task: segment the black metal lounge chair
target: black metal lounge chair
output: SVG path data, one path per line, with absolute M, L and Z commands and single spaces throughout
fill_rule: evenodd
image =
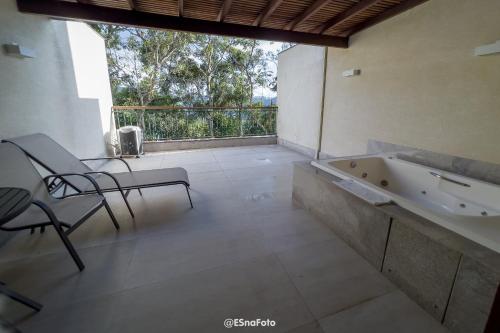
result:
M 99 187 L 94 179 L 88 175 L 71 173 L 55 174 L 43 178 L 23 151 L 11 143 L 0 143 L 0 187 L 5 188 L 9 187 L 24 189 L 31 193 L 31 205 L 22 213 L 0 225 L 0 229 L 6 231 L 15 231 L 27 229 L 34 230 L 39 227 L 43 233 L 46 226 L 53 226 L 81 272 L 84 268 L 84 265 L 67 236 L 76 229 L 104 205 L 116 229 L 119 229 L 119 225 Z M 69 176 L 80 179 L 93 187 L 96 194 L 62 196 L 57 198 L 51 195 L 49 191 L 50 184 L 54 184 L 54 179 L 61 179 Z M 10 193 L 0 193 L 3 197 Z M 13 196 L 12 200 L 20 199 Z
M 132 171 L 129 165 L 124 159 L 116 157 L 111 157 L 79 159 L 55 141 L 45 134 L 38 133 L 30 135 L 7 139 L 2 141 L 12 143 L 20 148 L 31 158 L 52 173 L 78 173 L 92 176 L 95 180 L 103 192 L 120 192 L 126 204 L 131 216 L 135 216 L 127 199 L 130 190 L 137 189 L 142 196 L 141 189 L 144 188 L 175 185 L 181 185 L 185 186 L 189 201 L 192 209 L 193 206 L 189 190 L 190 185 L 187 171 L 183 168 L 178 167 L 136 171 Z M 116 173 L 111 173 L 103 171 L 92 170 L 84 161 L 95 161 L 97 160 L 115 160 L 124 163 L 128 171 Z M 79 177 L 65 176 L 63 179 L 69 187 L 82 194 L 95 193 L 95 189 Z

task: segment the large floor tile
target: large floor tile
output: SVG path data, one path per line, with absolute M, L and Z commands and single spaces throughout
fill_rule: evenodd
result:
M 66 252 L 41 256 L 2 263 L 0 270 L 0 280 L 5 282 L 11 288 L 45 305 L 41 313 L 49 312 L 54 308 L 69 304 L 92 297 L 111 294 L 124 288 L 126 275 L 136 245 L 134 241 L 126 241 L 104 246 L 99 246 L 78 250 L 79 254 L 86 267 L 81 273 Z M 10 309 L 6 308 L 4 313 L 11 314 Z
M 221 222 L 226 221 L 231 224 L 237 225 L 241 223 L 243 218 L 246 214 L 246 206 L 244 201 L 238 197 L 233 197 L 229 198 L 223 198 L 216 200 L 195 201 L 195 205 L 193 211 L 196 214 L 200 217 L 208 221 L 214 221 Z M 180 219 L 186 219 L 183 215 Z
M 336 238 L 331 230 L 308 213 L 301 209 L 273 213 L 266 215 L 251 215 L 251 225 L 262 232 L 264 240 L 273 251 L 280 252 L 289 249 Z
M 118 309 L 120 298 L 120 294 L 113 294 L 94 298 L 64 306 L 50 311 L 44 309 L 30 320 L 25 320 L 18 323 L 17 327 L 25 333 L 36 333 L 40 332 L 61 333 L 106 333 L 111 331 L 112 327 L 112 319 L 114 314 Z
M 233 181 L 248 180 L 257 180 L 262 177 L 271 176 L 288 176 L 291 180 L 293 175 L 291 164 L 287 166 L 278 166 L 274 165 L 262 166 L 251 168 L 245 167 L 245 168 L 222 170 L 227 177 L 227 178 Z
M 260 178 L 253 179 L 235 180 L 230 180 L 234 190 L 241 195 L 251 194 L 255 193 L 274 192 L 283 192 L 292 193 L 292 181 L 291 177 L 279 175 L 267 176 L 262 175 Z
M 217 200 L 236 197 L 237 193 L 230 182 L 226 180 L 216 179 L 208 179 L 204 181 L 197 181 L 192 183 L 190 188 L 192 197 L 194 201 L 202 201 Z
M 121 223 L 121 230 L 116 230 L 109 217 L 103 209 L 99 211 L 85 222 L 69 236 L 70 240 L 77 249 L 91 246 L 109 244 L 116 242 L 134 238 L 135 236 L 127 232 L 131 225 L 132 221 L 128 213 L 124 211 L 119 213 L 120 209 L 114 209 L 117 220 Z M 67 252 L 61 240 L 53 227 L 48 226 L 43 234 L 38 231 L 32 234 L 27 230 L 17 232 L 13 238 L 6 244 L 0 248 L 0 262 L 33 257 L 49 254 L 60 253 L 67 253 Z
M 127 277 L 127 287 L 132 287 L 160 281 L 170 278 L 200 271 L 247 259 L 264 255 L 271 253 L 262 238 L 260 232 L 249 228 L 223 225 L 212 228 L 204 228 L 161 234 L 139 240 L 133 257 Z
M 189 179 L 191 183 L 192 184 L 196 184 L 197 182 L 210 181 L 218 181 L 223 183 L 228 181 L 228 179 L 222 170 L 218 170 L 220 171 L 209 171 L 205 172 L 189 173 Z
M 290 275 L 315 317 L 319 319 L 343 310 L 370 299 L 395 290 L 395 286 L 390 283 L 387 279 L 360 256 L 338 238 L 331 240 L 293 249 L 279 253 L 279 258 Z
M 212 163 L 217 162 L 210 150 L 192 150 L 190 151 L 180 151 L 167 153 L 162 155 L 162 167 L 179 166 L 184 166 L 194 164 Z
M 419 333 L 423 332 L 430 333 L 443 333 L 448 331 L 436 321 L 426 312 L 412 301 L 400 291 L 394 291 L 394 292 L 378 297 L 336 314 L 325 318 L 320 321 L 322 327 L 325 333 L 346 333 L 350 332 L 363 333 Z
M 218 171 L 223 171 L 217 162 L 210 162 L 208 163 L 201 163 L 185 165 L 184 168 L 190 175 L 198 173 L 202 173 Z
M 285 333 L 324 333 L 319 323 L 320 322 L 315 321 L 310 323 L 309 323 L 296 328 L 290 330 Z
M 247 212 L 256 216 L 268 215 L 274 213 L 293 210 L 298 209 L 293 203 L 292 199 L 292 195 L 290 191 L 284 191 L 280 192 L 271 192 L 249 193 L 242 193 L 238 195 L 243 199 L 246 206 Z
M 258 328 L 254 327 L 233 329 L 243 332 L 284 332 L 312 321 L 312 317 L 302 301 L 294 286 L 290 282 L 286 273 L 274 256 L 266 256 L 188 275 L 124 292 L 122 296 L 120 310 L 114 317 L 113 332 L 193 332 L 222 332 L 226 330 L 223 325 L 225 318 L 241 318 L 251 320 L 258 318 L 276 320 L 276 326 L 272 328 Z
M 267 158 L 255 158 L 251 159 L 236 159 L 225 161 L 219 161 L 219 163 L 220 167 L 224 170 L 237 169 L 244 169 L 248 168 L 268 166 L 272 165 L 272 161 Z

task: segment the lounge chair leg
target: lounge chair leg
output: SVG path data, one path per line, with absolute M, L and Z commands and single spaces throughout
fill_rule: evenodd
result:
M 117 230 L 121 229 L 109 205 L 108 204 L 106 199 L 103 199 L 103 203 L 114 225 Z
M 75 263 L 80 271 L 82 271 L 85 267 L 78 254 L 69 240 L 62 228 L 57 221 L 52 220 L 51 222 L 52 222 L 58 234 Z
M 137 188 L 138 191 L 141 196 L 143 196 L 142 192 L 140 188 Z
M 133 218 L 135 217 L 132 209 L 128 201 L 127 196 L 124 192 L 120 189 L 121 194 L 126 205 L 128 209 L 130 214 L 132 217 Z M 128 191 L 127 192 L 128 194 Z
M 42 309 L 43 305 L 20 294 L 12 290 L 7 288 L 4 283 L 0 283 L 0 293 L 5 295 L 14 300 L 38 312 Z
M 82 271 L 85 267 L 78 254 L 71 243 L 58 220 L 51 209 L 44 203 L 37 200 L 35 200 L 31 203 L 37 206 L 44 211 L 47 216 L 50 220 L 66 248 L 80 271 Z
M 189 200 L 191 207 L 192 208 L 194 208 L 193 205 L 189 191 L 189 188 L 186 184 L 185 186 L 186 190 Z

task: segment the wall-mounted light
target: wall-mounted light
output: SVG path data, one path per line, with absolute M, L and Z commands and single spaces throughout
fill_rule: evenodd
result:
M 35 58 L 36 56 L 35 51 L 29 48 L 22 46 L 19 45 L 15 43 L 11 43 L 7 44 L 3 44 L 3 47 L 6 54 L 10 56 L 13 56 L 21 58 Z
M 361 70 L 359 69 L 350 69 L 342 72 L 342 76 L 345 77 L 359 76 L 361 74 Z
M 489 55 L 497 53 L 500 53 L 500 40 L 497 40 L 495 43 L 491 44 L 483 45 L 475 48 L 474 53 L 475 56 L 480 56 Z

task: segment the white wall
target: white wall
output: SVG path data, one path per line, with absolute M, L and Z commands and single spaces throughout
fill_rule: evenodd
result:
M 298 45 L 280 53 L 278 60 L 278 107 L 279 105 L 277 128 L 279 138 L 300 146 L 308 148 L 314 151 L 317 149 L 321 108 L 321 102 L 323 75 L 324 48 L 311 46 Z
M 100 115 L 101 127 L 100 129 L 94 117 L 89 113 L 85 103 L 76 103 L 75 107 L 81 107 L 75 113 L 80 116 L 78 124 L 86 125 L 76 130 L 79 135 L 92 135 L 95 140 L 94 145 L 100 145 L 103 143 L 97 140 L 99 136 L 104 137 L 106 142 L 109 142 L 109 133 L 111 126 L 111 108 L 113 104 L 109 78 L 108 69 L 104 39 L 94 30 L 86 24 L 77 22 L 66 22 L 71 52 L 77 92 L 79 99 L 87 99 L 94 102 L 97 101 Z M 92 150 L 96 149 L 96 146 L 90 145 L 87 155 L 96 154 Z M 90 128 L 93 133 L 87 133 Z
M 108 134 L 110 126 L 110 111 L 112 104 L 105 52 L 104 43 L 101 37 L 85 24 L 73 22 L 56 21 L 40 16 L 22 14 L 18 12 L 14 0 L 0 1 L 0 44 L 14 42 L 34 50 L 37 57 L 22 59 L 6 55 L 3 49 L 0 55 L 0 138 L 5 138 L 39 132 L 46 133 L 80 157 L 101 155 L 105 154 L 106 148 L 104 137 Z
M 323 139 L 323 152 L 336 156 L 364 153 L 369 139 L 373 139 L 458 156 L 496 163 L 500 163 L 500 54 L 480 57 L 474 56 L 474 47 L 500 40 L 500 0 L 431 0 L 409 11 L 352 36 L 348 49 L 329 48 Z M 362 72 L 360 77 L 343 78 L 341 72 L 351 68 L 359 68 Z

